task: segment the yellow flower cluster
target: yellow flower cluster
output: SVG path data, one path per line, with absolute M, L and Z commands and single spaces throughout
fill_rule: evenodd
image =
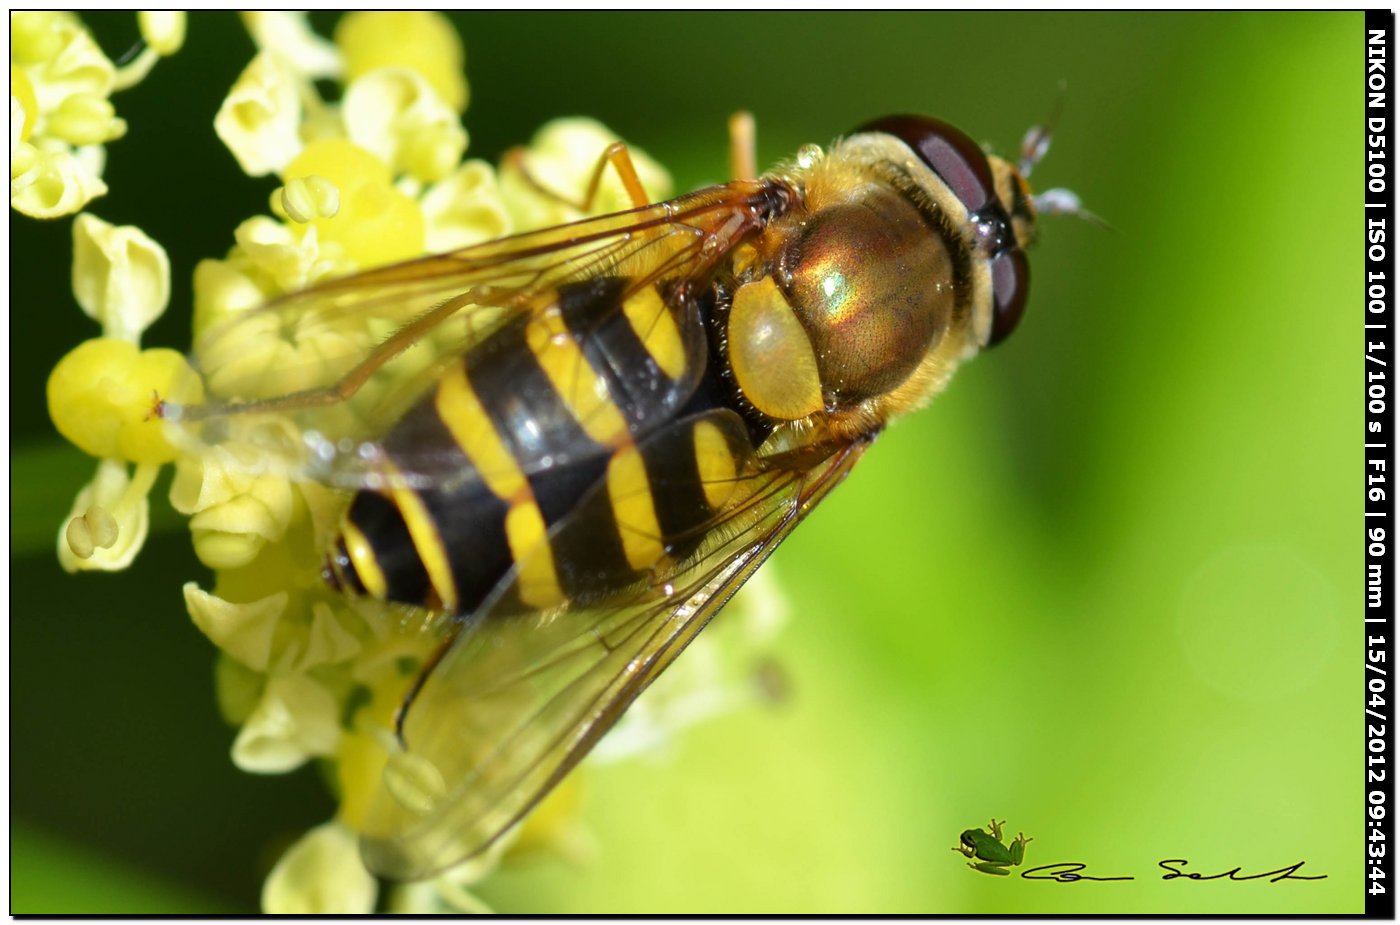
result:
M 74 222 L 73 289 L 82 310 L 101 325 L 102 336 L 84 342 L 61 359 L 49 377 L 47 394 L 50 415 L 60 433 L 81 449 L 101 460 L 94 480 L 80 492 L 57 545 L 60 562 L 67 571 L 121 569 L 129 565 L 145 539 L 149 516 L 148 496 L 161 466 L 178 455 L 153 413 L 156 394 L 192 403 L 202 398 L 202 385 L 178 351 L 159 348 L 140 350 L 140 333 L 165 310 L 169 298 L 170 272 L 165 250 L 135 227 L 115 227 L 85 213 Z
M 366 913 L 379 903 L 376 881 L 358 860 L 357 836 L 393 745 L 393 714 L 437 638 L 419 615 L 335 593 L 320 581 L 320 560 L 334 533 L 347 496 L 267 463 L 267 433 L 245 433 L 235 417 L 217 443 L 175 439 L 152 414 L 157 398 L 176 405 L 198 404 L 206 392 L 249 398 L 287 393 L 328 379 L 328 369 L 360 357 L 384 332 L 360 326 L 302 328 L 256 310 L 270 300 L 335 276 L 581 217 L 565 200 L 582 197 L 601 151 L 617 138 L 595 122 L 576 118 L 552 123 L 498 172 L 489 162 L 462 159 L 469 140 L 459 118 L 468 98 L 461 44 L 445 19 L 429 13 L 355 13 L 343 17 L 331 42 L 314 34 L 301 13 L 243 14 L 259 50 L 227 95 L 213 126 L 245 173 L 279 177 L 268 215 L 249 218 L 234 231 L 234 247 L 221 259 L 203 260 L 194 272 L 194 337 L 236 317 L 250 317 L 235 344 L 221 341 L 198 354 L 202 380 L 176 351 L 138 348 L 140 333 L 166 309 L 171 272 L 164 251 L 137 229 L 113 227 L 88 214 L 75 220 L 73 288 L 84 311 L 102 326 L 103 336 L 80 345 L 58 364 L 49 381 L 49 412 L 62 435 L 101 461 L 59 536 L 59 557 L 68 570 L 124 568 L 146 537 L 149 494 L 162 464 L 174 463 L 170 504 L 188 518 L 196 554 L 216 573 L 212 589 L 186 584 L 185 603 L 195 625 L 220 649 L 215 683 L 221 712 L 238 729 L 231 755 L 238 767 L 254 773 L 285 773 L 312 761 L 322 762 L 340 800 L 336 817 L 305 835 L 285 853 L 264 884 L 264 911 L 279 913 Z M 719 659 L 704 637 L 631 712 L 603 750 L 611 759 L 653 748 L 671 732 L 753 696 L 748 670 L 771 636 L 778 614 L 771 591 L 750 616 L 729 617 L 741 659 Z M 575 819 L 578 786 L 571 777 L 497 850 L 425 884 L 402 885 L 386 901 L 391 911 L 481 911 L 469 889 L 507 853 L 548 844 L 573 856 L 586 852 Z M 671 183 L 664 170 L 634 148 L 633 156 L 649 196 L 663 198 Z M 615 210 L 630 204 L 620 182 L 608 176 L 593 211 Z M 344 82 L 338 104 L 323 101 L 314 82 L 325 78 Z M 152 49 L 172 47 L 148 36 Z
M 53 218 L 74 214 L 108 190 L 101 177 L 105 164 L 105 144 L 125 135 L 126 123 L 117 117 L 109 96 L 142 80 L 159 57 L 175 53 L 183 43 L 185 23 L 184 13 L 142 12 L 137 19 L 146 48 L 135 60 L 120 70 L 104 54 L 80 20 L 74 14 L 48 11 L 11 12 L 10 17 L 11 59 L 10 84 L 11 208 L 34 218 Z
M 247 173 L 276 173 L 283 185 L 272 195 L 272 217 L 251 218 L 235 231 L 235 246 L 223 260 L 203 260 L 195 272 L 195 334 L 328 277 L 494 239 L 517 229 L 490 163 L 462 159 L 468 140 L 459 118 L 467 97 L 460 44 L 443 18 L 421 13 L 350 14 L 342 19 L 331 45 L 320 40 L 294 14 L 264 13 L 244 16 L 261 49 L 233 86 L 215 120 L 215 130 Z M 212 593 L 187 584 L 186 603 L 196 625 L 220 648 L 219 696 L 226 718 L 240 727 L 231 756 L 244 770 L 280 774 L 314 759 L 326 763 L 341 802 L 336 818 L 309 833 L 285 854 L 265 883 L 263 905 L 268 912 L 368 912 L 376 901 L 376 883 L 359 861 L 356 838 L 392 747 L 393 714 L 436 638 L 400 611 L 336 595 L 319 580 L 319 557 L 328 546 L 345 497 L 312 483 L 288 481 L 283 472 L 258 472 L 256 448 L 233 437 L 203 453 L 179 458 L 171 504 L 189 516 L 197 555 L 217 572 Z M 356 325 L 287 331 L 276 318 L 264 328 L 248 327 L 238 343 L 219 342 L 199 359 L 211 389 L 220 394 L 279 395 L 331 377 L 326 365 L 360 357 L 381 334 Z M 389 904 L 400 911 L 479 910 L 467 887 L 494 868 L 500 852 L 417 887 L 398 889 Z M 346 81 L 338 106 L 321 101 L 312 80 L 331 75 Z

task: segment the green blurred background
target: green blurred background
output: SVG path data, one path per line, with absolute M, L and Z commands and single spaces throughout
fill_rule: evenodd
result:
M 472 153 L 493 159 L 555 115 L 592 114 L 670 167 L 681 189 L 725 178 L 727 114 L 752 109 L 765 164 L 887 112 L 935 113 L 1005 153 L 1066 94 L 1060 130 L 1035 182 L 1072 187 L 1116 232 L 1064 217 L 1044 223 L 1029 312 L 1014 338 L 965 369 L 931 409 L 898 425 L 773 560 L 795 615 L 778 648 L 793 691 L 785 704 L 728 715 L 686 734 L 669 758 L 586 769 L 584 817 L 599 846 L 591 866 L 548 860 L 498 873 L 480 893 L 504 912 L 1344 913 L 1362 910 L 1359 405 L 1362 14 L 550 14 L 454 15 L 467 45 Z M 42 392 L 49 367 L 90 329 L 69 293 L 70 225 L 12 217 L 12 912 L 248 912 L 280 847 L 333 810 L 314 771 L 264 780 L 235 771 L 212 695 L 213 650 L 184 615 L 179 585 L 207 577 L 157 491 L 155 535 L 130 572 L 66 577 L 54 562 L 55 531 L 93 466 L 52 432 Z M 244 179 L 209 127 L 215 109 L 253 50 L 232 15 L 193 14 L 187 47 L 116 104 L 131 133 L 108 148 L 111 194 L 91 207 L 107 221 L 138 224 L 168 248 L 176 272 L 174 306 L 147 343 L 188 343 L 189 275 L 197 259 L 224 254 L 238 221 L 264 210 L 273 182 Z M 1092 875 L 1134 875 L 1134 882 L 1056 883 L 977 875 L 949 847 L 992 814 L 1033 836 L 1028 862 L 1083 861 Z M 1305 861 L 1311 882 L 1161 881 L 1157 860 L 1186 857 L 1192 871 L 1257 873 Z M 112 55 L 136 38 L 132 16 L 88 16 Z

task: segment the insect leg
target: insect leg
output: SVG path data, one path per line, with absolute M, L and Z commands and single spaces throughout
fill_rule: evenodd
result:
M 621 180 L 634 208 L 641 208 L 651 203 L 642 185 L 625 143 L 619 141 L 611 144 L 602 153 L 594 167 L 584 196 L 581 203 L 546 187 L 530 173 L 525 163 L 522 148 L 516 148 L 507 152 L 504 161 L 518 170 L 527 183 L 540 194 L 583 212 L 590 212 L 595 203 L 605 170 L 611 164 Z
M 611 163 L 624 185 L 634 208 L 640 208 L 649 204 L 649 199 L 641 183 L 625 143 L 616 141 L 605 150 L 594 170 L 585 199 L 584 211 L 590 211 L 597 194 L 606 165 Z
M 455 632 L 443 639 L 419 669 L 417 676 L 394 714 L 394 733 L 400 744 L 406 746 L 403 729 L 405 717 L 432 672 L 451 649 L 456 640 L 457 633 L 461 632 L 462 628 L 458 627 Z
M 746 111 L 740 111 L 731 115 L 728 122 L 730 141 L 730 154 L 731 178 L 737 180 L 753 180 L 757 175 L 755 124 L 753 115 Z

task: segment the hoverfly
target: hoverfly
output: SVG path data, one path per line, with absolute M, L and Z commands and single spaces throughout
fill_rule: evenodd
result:
M 927 117 L 897 116 L 870 122 L 823 151 L 809 145 L 789 164 L 657 204 L 648 204 L 621 145 L 607 156 L 637 201 L 633 209 L 329 281 L 238 317 L 204 337 L 195 350 L 216 403 L 166 411 L 212 431 L 263 418 L 284 428 L 313 478 L 354 489 L 322 574 L 338 590 L 448 614 L 446 639 L 421 674 L 399 714 L 399 753 L 392 756 L 362 846 L 369 867 L 391 878 L 418 879 L 478 854 L 513 826 L 572 768 L 811 510 L 846 476 L 887 422 L 928 402 L 961 361 L 1010 334 L 1027 304 L 1027 256 L 1038 211 L 1074 211 L 1078 205 L 1062 190 L 1033 199 L 1025 178 L 1048 142 L 1048 131 L 1032 130 L 1018 166 L 989 155 L 953 126 Z M 341 332 L 346 355 L 303 389 L 266 397 L 219 368 L 237 368 L 237 343 L 264 329 Z

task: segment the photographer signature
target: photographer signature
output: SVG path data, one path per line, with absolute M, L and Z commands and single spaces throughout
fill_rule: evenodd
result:
M 1206 874 L 1185 869 L 1189 862 L 1184 857 L 1160 860 L 1157 866 L 1166 871 L 1161 880 L 1186 879 L 1200 881 L 1226 879 L 1234 881 L 1248 881 L 1268 878 L 1270 883 L 1285 880 L 1315 880 L 1326 879 L 1327 875 L 1305 875 L 1297 873 L 1306 863 L 1301 860 L 1289 866 L 1258 873 L 1244 874 L 1239 866 L 1218 873 Z M 1025 870 L 1021 875 L 1022 879 L 1046 880 L 1064 883 L 1083 881 L 1116 881 L 1137 879 L 1132 876 L 1100 876 L 1082 873 L 1087 868 L 1087 864 L 1076 862 L 1063 862 L 1043 865 Z
M 1008 845 L 1003 836 L 1004 821 L 999 822 L 993 816 L 987 828 L 971 828 L 963 831 L 953 849 L 969 859 L 968 867 L 976 871 L 997 876 L 1007 876 L 1024 861 L 1028 843 L 1034 840 L 1020 832 Z M 1206 874 L 1185 869 L 1189 862 L 1185 857 L 1160 860 L 1157 866 L 1165 871 L 1162 880 L 1185 879 L 1199 881 L 1227 879 L 1233 881 L 1267 880 L 1272 883 L 1284 880 L 1325 880 L 1328 875 L 1305 875 L 1298 872 L 1306 862 L 1301 860 L 1291 865 L 1257 873 L 1245 874 L 1240 866 L 1217 873 Z M 1021 873 L 1021 879 L 1043 880 L 1065 883 L 1085 881 L 1129 881 L 1137 879 L 1132 876 L 1102 876 L 1084 873 L 1088 865 L 1078 862 L 1059 862 L 1028 868 Z

